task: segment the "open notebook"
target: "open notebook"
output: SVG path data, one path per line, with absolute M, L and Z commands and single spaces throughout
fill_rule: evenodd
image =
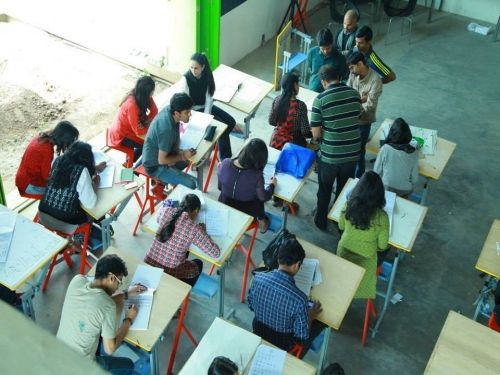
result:
M 319 260 L 317 259 L 305 258 L 302 264 L 298 273 L 294 277 L 295 283 L 298 289 L 300 289 L 305 295 L 309 297 L 311 291 L 312 285 L 319 285 L 322 281 L 322 276 L 320 271 Z
M 0 263 L 4 263 L 7 262 L 11 244 L 14 233 L 15 226 L 16 222 L 16 214 L 9 210 L 0 206 Z
M 122 313 L 122 320 L 125 316 L 125 313 L 132 304 L 137 305 L 138 313 L 130 329 L 131 330 L 147 330 L 151 313 L 154 293 L 158 286 L 163 272 L 164 271 L 160 268 L 144 265 L 139 265 L 137 268 L 133 278 L 131 282 L 131 286 L 138 284 L 144 285 L 148 288 L 145 292 L 133 297 L 129 297 L 129 299 L 125 301 Z

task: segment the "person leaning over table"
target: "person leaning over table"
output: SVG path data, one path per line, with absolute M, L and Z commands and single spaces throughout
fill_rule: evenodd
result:
M 195 222 L 201 207 L 201 202 L 197 195 L 193 194 L 187 194 L 183 199 L 178 208 L 174 207 L 174 202 L 168 198 L 163 204 L 158 216 L 159 227 L 154 240 L 144 259 L 145 263 L 149 264 L 153 266 L 163 268 L 165 272 L 193 286 L 202 272 L 203 263 L 200 259 L 188 260 L 187 258 L 190 246 L 195 245 L 203 252 L 214 258 L 220 257 L 220 249 L 206 232 L 205 224 L 200 224 Z
M 265 213 L 264 203 L 272 198 L 277 181 L 275 177 L 271 177 L 270 184 L 265 188 L 265 184 L 263 171 L 268 159 L 268 150 L 266 145 L 262 139 L 254 138 L 249 141 L 240 151 L 239 155 L 234 159 L 226 159 L 221 162 L 217 170 L 218 180 L 218 187 L 221 192 L 219 196 L 219 201 L 245 213 L 253 217 L 259 221 L 260 232 L 263 233 L 267 232 L 270 222 Z
M 383 183 L 379 175 L 372 171 L 366 171 L 349 195 L 346 206 L 342 209 L 338 224 L 339 230 L 343 231 L 337 249 L 337 255 L 350 261 L 364 268 L 365 272 L 354 298 L 363 298 L 374 299 L 376 295 L 376 271 L 378 260 L 383 261 L 383 257 L 378 257 L 379 251 L 383 256 L 388 249 L 389 229 L 389 219 L 387 214 L 383 209 L 385 205 L 385 195 Z
M 111 146 L 122 146 L 134 150 L 134 162 L 138 160 L 141 155 L 144 142 L 143 138 L 146 134 L 149 126 L 152 121 L 158 113 L 158 109 L 152 96 L 155 89 L 155 81 L 149 76 L 143 76 L 137 80 L 134 89 L 131 90 L 123 100 L 121 104 L 118 112 L 109 131 L 109 137 Z
M 303 348 L 302 355 L 304 356 L 315 338 L 325 326 L 316 320 L 322 310 L 320 301 L 312 301 L 312 306 L 308 305 L 308 298 L 295 284 L 294 277 L 299 271 L 305 256 L 305 252 L 301 244 L 295 238 L 285 240 L 278 250 L 278 269 L 268 272 L 261 272 L 256 274 L 252 282 L 247 298 L 249 307 L 255 314 L 252 324 L 253 332 L 265 340 L 285 351 L 289 350 L 297 343 L 302 344 Z
M 69 284 L 64 301 L 59 327 L 57 333 L 57 338 L 89 359 L 94 360 L 105 370 L 117 375 L 134 374 L 134 363 L 128 358 L 114 357 L 110 355 L 120 346 L 138 313 L 137 307 L 133 304 L 125 313 L 125 317 L 117 330 L 116 328 L 117 304 L 122 304 L 124 300 L 144 292 L 147 288 L 141 285 L 135 285 L 123 291 L 118 291 L 128 273 L 125 262 L 116 255 L 105 255 L 100 258 L 95 267 L 95 278 L 91 281 L 82 275 L 76 275 Z M 106 355 L 98 355 L 99 338 L 102 337 L 103 348 Z
M 214 358 L 208 370 L 207 375 L 239 375 L 238 366 L 232 361 L 228 358 L 223 356 L 219 356 Z

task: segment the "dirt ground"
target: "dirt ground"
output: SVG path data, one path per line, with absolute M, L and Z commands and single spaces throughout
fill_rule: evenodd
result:
M 69 120 L 80 130 L 80 140 L 89 140 L 110 125 L 125 94 L 133 87 L 136 80 L 142 73 L 96 53 L 86 50 L 38 29 L 16 22 L 0 22 L 0 159 L 2 163 L 0 170 L 6 193 L 15 188 L 14 182 L 15 174 L 25 148 L 29 141 L 41 131 L 52 128 L 60 120 Z M 158 82 L 156 93 L 166 86 Z

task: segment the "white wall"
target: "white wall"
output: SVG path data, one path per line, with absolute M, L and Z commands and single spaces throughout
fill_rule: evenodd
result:
M 3 9 L 10 16 L 48 31 L 54 34 L 123 61 L 129 62 L 142 59 L 151 63 L 158 61 L 163 57 L 167 68 L 174 71 L 184 72 L 189 63 L 189 57 L 196 49 L 196 0 L 42 0 L 4 0 Z
M 290 2 L 289 0 L 246 0 L 244 3 L 222 16 L 221 20 L 220 43 L 220 63 L 228 65 L 232 65 L 257 48 L 261 45 L 263 33 L 266 41 L 276 36 L 278 29 Z M 319 4 L 320 0 L 310 0 L 308 4 L 308 10 Z
M 453 13 L 491 23 L 496 25 L 499 15 L 500 17 L 500 0 L 443 0 L 443 5 L 442 10 L 448 12 Z M 439 4 L 439 0 L 435 0 L 436 7 Z

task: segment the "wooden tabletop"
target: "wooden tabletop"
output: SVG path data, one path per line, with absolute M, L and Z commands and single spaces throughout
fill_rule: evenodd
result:
M 129 343 L 144 350 L 150 352 L 183 302 L 191 290 L 191 286 L 165 273 L 163 273 L 158 287 L 154 293 L 153 304 L 149 322 L 148 330 L 129 330 L 125 339 Z M 139 264 L 146 264 L 132 251 L 118 249 L 110 246 L 106 251 L 105 255 L 114 254 L 118 255 L 126 264 L 128 272 L 128 276 L 124 278 L 122 288 L 124 289 L 128 287 Z M 94 275 L 95 271 L 95 266 L 89 271 L 89 275 Z M 122 306 L 118 307 L 117 311 L 120 317 Z
M 66 246 L 67 240 L 48 230 L 40 224 L 34 223 L 29 219 L 8 209 L 4 206 L 0 205 L 0 211 L 8 211 L 16 216 L 16 221 L 8 255 L 7 262 L 0 264 L 0 283 L 11 290 L 15 291 L 51 260 L 54 256 Z
M 306 180 L 313 168 L 312 165 L 306 176 L 302 179 L 298 179 L 290 175 L 283 173 L 278 173 L 275 175 L 277 180 L 277 184 L 274 191 L 273 195 L 285 201 L 290 203 L 294 202 L 297 195 L 305 183 Z M 270 162 L 276 164 L 277 161 L 281 152 L 281 151 L 271 147 L 268 147 L 268 165 Z M 266 183 L 269 181 L 265 181 Z
M 397 248 L 410 253 L 421 227 L 424 219 L 427 213 L 427 207 L 422 206 L 406 199 L 397 196 L 393 213 L 392 226 L 389 238 L 389 244 Z M 350 178 L 344 187 L 339 197 L 334 204 L 328 215 L 328 219 L 338 222 L 341 211 L 346 202 L 346 197 L 348 192 L 353 189 L 356 184 L 357 180 Z
M 319 315 L 318 320 L 337 330 L 338 330 L 363 277 L 365 270 L 361 267 L 330 252 L 323 249 L 302 239 L 297 238 L 304 248 L 307 258 L 319 259 L 320 269 L 323 281 L 321 284 L 313 286 L 311 290 L 311 295 L 312 299 L 319 300 L 324 311 Z
M 240 88 L 231 99 L 231 101 L 226 104 L 234 108 L 247 114 L 252 113 L 266 96 L 273 88 L 273 84 L 257 78 L 225 65 L 221 64 L 214 70 L 213 75 L 215 80 L 216 88 L 223 85 L 226 80 L 236 79 L 242 83 Z M 245 100 L 244 92 L 245 88 L 248 88 L 253 86 L 259 90 L 255 98 L 251 101 Z
M 500 220 L 496 218 L 493 222 L 477 262 L 476 265 L 476 269 L 486 273 L 500 280 Z
M 226 205 L 211 198 L 207 195 L 203 194 L 206 206 L 215 209 L 225 209 L 229 211 L 229 221 L 230 225 L 227 229 L 228 232 L 226 236 L 212 236 L 213 240 L 219 247 L 221 251 L 219 258 L 215 259 L 210 257 L 195 246 L 192 245 L 189 250 L 191 254 L 210 263 L 220 267 L 224 264 L 226 260 L 231 254 L 236 244 L 247 229 L 254 218 L 246 214 Z M 169 199 L 181 201 L 183 197 L 192 191 L 183 185 L 178 185 L 168 196 Z M 152 234 L 156 234 L 158 227 L 157 219 L 159 210 L 156 210 L 150 219 L 143 226 L 144 230 Z
M 240 374 L 248 374 L 251 367 L 253 357 L 259 345 L 264 344 L 272 347 L 273 345 L 264 341 L 256 335 L 220 318 L 215 318 L 212 324 L 205 334 L 192 354 L 179 373 L 181 375 L 202 374 L 206 374 L 209 366 L 214 358 L 218 356 L 224 356 L 229 358 L 238 366 Z M 314 367 L 287 353 L 282 374 L 289 375 L 313 375 L 316 371 Z
M 197 148 L 196 149 L 196 153 L 192 158 L 188 159 L 195 164 L 199 162 L 209 151 L 211 151 L 217 141 L 218 141 L 222 134 L 226 129 L 227 125 L 214 119 L 211 121 L 211 125 L 216 126 L 216 130 L 213 139 L 209 141 L 202 139 Z
M 125 184 L 120 182 L 120 176 L 123 166 L 118 162 L 112 159 L 111 159 L 109 163 L 115 165 L 114 178 L 114 183 L 112 187 L 108 188 L 99 188 L 97 191 L 97 202 L 94 208 L 89 209 L 82 207 L 92 218 L 97 219 L 102 217 L 113 208 L 137 191 L 145 183 L 143 179 L 134 175 L 134 181 L 136 181 L 138 185 L 137 187 L 130 189 L 125 189 Z
M 450 311 L 430 358 L 426 368 L 424 374 L 429 375 L 495 375 L 499 373 L 500 365 L 500 334 L 493 330 L 453 311 Z
M 62 374 L 70 372 L 74 375 L 104 375 L 109 374 L 100 367 L 95 361 L 91 361 L 59 340 L 52 334 L 21 314 L 15 309 L 0 300 L 0 315 L 4 323 L 1 328 L 0 343 L 3 358 L 0 364 L 0 374 L 32 374 L 43 375 Z
M 439 137 L 437 139 L 436 151 L 434 155 L 424 155 L 424 157 L 419 159 L 419 172 L 422 176 L 431 178 L 435 180 L 439 179 L 447 163 L 456 147 L 455 143 L 446 140 Z M 380 147 L 380 136 L 383 128 L 387 123 L 392 124 L 393 120 L 391 119 L 385 119 L 381 126 L 377 130 L 366 146 L 367 151 L 374 154 L 378 154 Z

